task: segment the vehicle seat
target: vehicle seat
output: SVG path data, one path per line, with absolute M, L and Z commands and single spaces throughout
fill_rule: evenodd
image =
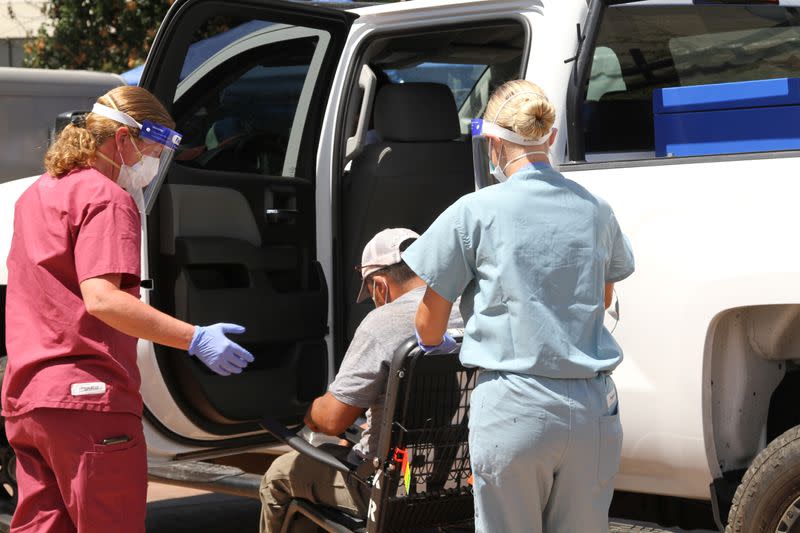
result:
M 274 416 L 287 419 L 302 413 L 303 404 L 324 390 L 327 373 L 327 353 L 324 340 L 327 318 L 327 290 L 317 282 L 306 287 L 282 286 L 279 281 L 285 274 L 302 268 L 297 248 L 291 245 L 263 244 L 251 207 L 242 193 L 231 188 L 173 184 L 164 186 L 160 196 L 161 213 L 160 236 L 161 254 L 171 273 L 167 279 L 174 281 L 174 308 L 176 317 L 192 324 L 208 325 L 219 322 L 238 323 L 248 328 L 245 334 L 235 336 L 235 340 L 252 352 L 256 359 L 243 374 L 226 378 L 213 374 L 200 362 L 185 355 L 171 357 L 168 363 L 176 374 L 189 404 L 208 418 L 220 422 L 251 420 L 267 411 Z
M 353 161 L 349 175 L 344 178 L 342 191 L 344 267 L 345 271 L 346 333 L 348 343 L 357 326 L 372 308 L 372 303 L 354 304 L 361 281 L 354 267 L 360 263 L 363 247 L 377 232 L 390 227 L 407 227 L 422 234 L 439 214 L 461 196 L 474 190 L 471 143 L 461 139 L 458 111 L 451 91 L 446 85 L 431 83 L 407 83 L 383 86 L 377 94 L 373 113 L 375 128 L 382 142 L 367 145 Z

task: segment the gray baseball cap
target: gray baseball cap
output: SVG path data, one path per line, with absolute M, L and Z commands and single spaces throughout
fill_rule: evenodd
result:
M 409 229 L 403 228 L 391 228 L 383 230 L 374 236 L 366 245 L 362 254 L 362 263 L 355 268 L 360 272 L 362 282 L 356 302 L 360 303 L 370 297 L 365 280 L 373 273 L 381 269 L 401 262 L 401 245 L 407 241 L 419 238 L 419 234 Z

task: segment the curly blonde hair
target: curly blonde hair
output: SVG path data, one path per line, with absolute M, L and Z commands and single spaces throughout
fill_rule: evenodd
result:
M 44 163 L 46 172 L 55 177 L 61 177 L 76 169 L 91 167 L 96 160 L 98 147 L 111 138 L 122 125 L 115 121 L 93 113 L 89 113 L 82 124 L 69 124 L 61 132 L 45 154 Z M 125 113 L 140 123 L 145 120 L 149 120 L 173 128 L 175 123 L 161 103 L 148 90 L 135 86 L 121 86 L 113 89 L 99 98 L 97 102 Z M 133 137 L 138 137 L 139 129 L 127 127 Z
M 537 139 L 544 136 L 552 129 L 556 116 L 555 109 L 541 88 L 532 82 L 524 80 L 515 80 L 505 83 L 494 92 L 487 105 L 484 115 L 485 120 L 491 121 L 504 128 L 512 131 L 527 139 Z

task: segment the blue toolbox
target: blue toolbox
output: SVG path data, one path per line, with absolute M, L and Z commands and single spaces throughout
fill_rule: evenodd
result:
M 772 79 L 657 89 L 653 91 L 653 103 L 656 156 L 691 156 L 800 149 L 800 78 Z

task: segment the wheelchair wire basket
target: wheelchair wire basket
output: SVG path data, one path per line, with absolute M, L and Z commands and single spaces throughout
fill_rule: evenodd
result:
M 476 383 L 477 371 L 459 366 L 460 371 L 422 372 L 407 384 L 410 388 L 404 396 L 405 403 L 394 427 L 393 469 L 387 480 L 389 493 L 386 521 L 392 531 L 423 526 L 453 524 L 469 521 L 473 514 L 472 480 L 468 442 L 468 422 L 470 397 Z

